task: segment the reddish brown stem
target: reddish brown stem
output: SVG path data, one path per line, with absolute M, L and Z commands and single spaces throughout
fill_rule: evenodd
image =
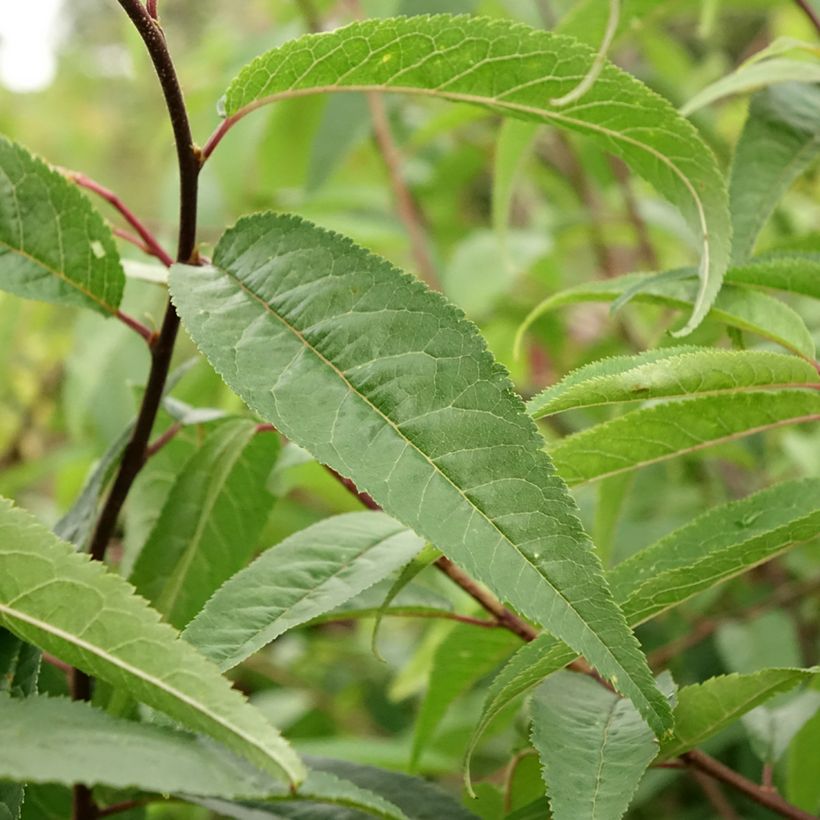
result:
M 810 814 L 784 800 L 780 795 L 748 779 L 706 754 L 698 750 L 693 750 L 682 755 L 681 758 L 687 765 L 708 775 L 714 779 L 724 783 L 745 795 L 753 801 L 784 817 L 794 820 L 816 820 L 815 815 Z
M 131 316 L 121 310 L 117 310 L 116 317 L 125 325 L 140 335 L 150 346 L 154 343 L 156 335 L 153 331 Z
M 155 455 L 179 433 L 183 426 L 181 422 L 173 422 L 166 430 L 150 443 L 146 446 L 145 455 L 146 460 Z
M 811 4 L 811 0 L 796 0 L 797 4 L 808 18 L 815 28 L 819 35 L 820 33 L 820 14 L 816 11 L 814 9 Z
M 438 277 L 429 249 L 429 244 L 422 215 L 417 203 L 404 179 L 402 171 L 402 158 L 393 136 L 382 95 L 375 93 L 367 93 L 367 99 L 371 115 L 374 136 L 386 168 L 394 198 L 397 212 L 407 232 L 411 251 L 419 276 L 433 288 L 440 289 Z
M 91 191 L 101 197 L 116 209 L 126 221 L 137 233 L 148 252 L 157 258 L 168 268 L 173 264 L 173 260 L 161 246 L 153 235 L 138 218 L 115 193 L 94 180 L 83 174 L 71 171 L 66 171 L 66 176 L 78 185 Z

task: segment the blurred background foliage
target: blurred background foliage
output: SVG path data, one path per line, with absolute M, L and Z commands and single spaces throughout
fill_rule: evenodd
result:
M 606 305 L 580 305 L 547 315 L 532 328 L 523 358 L 512 357 L 514 332 L 532 306 L 550 293 L 581 282 L 638 270 L 660 270 L 695 261 L 698 250 L 678 215 L 648 187 L 589 144 L 543 128 L 529 151 L 514 145 L 507 165 L 518 166 L 504 239 L 492 209 L 502 196 L 496 151 L 500 122 L 490 112 L 395 96 L 384 101 L 406 181 L 422 217 L 437 285 L 475 321 L 525 397 L 588 361 L 671 343 L 667 331 L 681 317 L 665 308 L 633 304 L 612 317 Z M 0 293 L 0 491 L 52 524 L 70 506 L 91 466 L 132 419 L 148 362 L 142 341 L 119 324 Z M 0 130 L 56 165 L 82 171 L 118 193 L 168 247 L 173 247 L 177 203 L 175 154 L 162 98 L 140 40 L 114 0 L 72 0 L 61 8 L 57 76 L 47 88 L 27 94 L 0 88 Z M 353 94 L 290 101 L 258 112 L 229 133 L 202 176 L 200 232 L 205 255 L 226 226 L 252 210 L 287 209 L 354 238 L 407 270 L 419 271 L 363 97 Z M 398 619 L 384 623 L 380 644 L 385 664 L 370 653 L 370 622 L 329 624 L 291 633 L 243 666 L 238 682 L 303 751 L 402 769 L 407 767 L 412 727 L 437 647 L 454 626 Z M 331 28 L 365 16 L 442 11 L 484 13 L 549 27 L 577 4 L 568 0 L 373 0 L 360 5 L 316 0 L 164 0 L 161 17 L 189 104 L 194 133 L 203 142 L 218 122 L 217 101 L 235 71 L 255 55 L 312 28 Z M 820 552 L 817 542 L 699 597 L 639 631 L 648 652 L 684 636 L 682 647 L 666 659 L 681 685 L 727 671 L 818 663 L 817 583 Z M 586 522 L 613 564 L 712 506 L 789 477 L 817 474 L 820 461 L 819 431 L 802 426 L 753 437 L 644 469 L 633 480 L 613 479 L 577 490 Z M 678 106 L 778 37 L 814 38 L 808 21 L 791 0 L 668 0 L 626 26 L 613 47 L 612 58 Z M 270 480 L 278 500 L 258 544 L 259 550 L 330 514 L 358 508 L 356 500 L 295 448 L 286 448 Z M 524 756 L 510 769 L 510 750 L 527 747 L 526 721 L 512 712 L 483 744 L 475 771 L 486 778 L 473 809 L 491 819 L 507 799 L 509 808 L 526 805 L 542 792 L 536 757 Z M 188 428 L 150 462 L 128 502 L 124 560 L 140 546 L 171 478 L 203 436 L 204 426 Z M 757 249 L 810 246 L 820 223 L 820 172 L 816 166 L 790 190 L 762 235 Z M 482 698 L 481 685 L 454 702 L 419 767 L 458 792 L 460 762 Z M 652 770 L 629 817 L 714 817 L 714 808 L 694 781 L 671 771 Z M 693 118 L 725 167 L 745 117 L 749 98 L 738 95 L 701 110 Z M 125 243 L 121 247 L 130 264 L 125 308 L 154 327 L 162 314 L 163 288 L 148 280 L 157 270 Z M 243 413 L 241 405 L 201 360 L 186 371 L 173 395 L 193 405 Z M 761 776 L 752 738 L 737 724 L 706 747 L 754 780 Z M 542 428 L 548 439 L 605 419 L 613 410 L 594 409 L 561 415 L 560 426 Z M 467 613 L 473 605 L 437 577 L 424 575 L 415 594 L 447 599 Z M 36 789 L 27 804 L 30 817 L 60 816 L 61 789 Z M 690 341 L 731 347 L 724 327 L 708 319 Z M 820 342 L 820 310 L 809 299 L 788 298 Z M 624 492 L 627 500 L 621 518 L 613 523 L 598 499 Z M 772 610 L 772 595 L 798 585 L 814 593 Z M 786 784 L 802 763 L 792 751 L 777 764 L 779 781 Z M 600 13 L 593 8 L 578 32 L 594 43 L 600 36 Z M 153 806 L 151 817 L 197 817 L 199 808 Z M 185 340 L 176 354 L 180 365 L 195 354 Z M 742 817 L 767 817 L 765 811 L 744 803 Z M 48 684 L 57 692 L 64 684 L 52 668 Z M 685 635 L 704 634 L 687 649 Z

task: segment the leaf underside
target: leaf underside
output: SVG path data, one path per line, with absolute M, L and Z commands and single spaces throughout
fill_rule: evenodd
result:
M 431 542 L 525 615 L 569 642 L 606 676 L 614 678 L 658 732 L 664 730 L 669 707 L 655 686 L 636 641 L 610 597 L 592 546 L 578 519 L 576 505 L 542 449 L 543 442 L 501 367 L 492 358 L 475 328 L 438 294 L 347 240 L 294 217 L 263 214 L 241 220 L 217 245 L 212 267 L 175 266 L 171 273 L 171 294 L 187 330 L 214 367 L 251 408 L 319 460 L 352 479 L 391 515 Z

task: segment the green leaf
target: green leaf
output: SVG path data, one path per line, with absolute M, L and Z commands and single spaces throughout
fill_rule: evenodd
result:
M 697 131 L 666 101 L 630 75 L 607 62 L 593 86 L 578 100 L 558 108 L 550 103 L 574 89 L 595 63 L 596 52 L 573 38 L 498 19 L 441 16 L 367 20 L 331 32 L 302 37 L 258 57 L 241 71 L 226 91 L 226 116 L 235 118 L 260 105 L 307 94 L 366 90 L 416 94 L 480 106 L 509 117 L 554 125 L 583 133 L 608 151 L 617 154 L 679 208 L 703 247 L 699 286 L 691 318 L 682 332 L 689 332 L 699 324 L 717 294 L 728 261 L 730 226 L 721 170 Z
M 640 468 L 655 463 L 745 436 L 786 425 L 820 420 L 820 392 L 796 389 L 763 391 L 697 397 L 665 403 L 632 411 L 617 418 L 563 438 L 550 449 L 551 456 L 560 474 L 570 486 Z
M 626 811 L 645 771 L 658 752 L 657 741 L 632 704 L 588 677 L 569 672 L 558 672 L 542 683 L 534 693 L 530 705 L 532 720 L 532 741 L 540 756 L 551 809 L 556 820 L 619 820 Z M 664 689 L 673 690 L 672 678 L 666 674 Z
M 751 332 L 771 340 L 808 359 L 813 359 L 815 354 L 814 341 L 801 317 L 784 303 L 756 291 L 726 284 L 722 289 L 709 313 L 709 317 L 732 327 Z M 544 300 L 531 311 L 517 331 L 515 344 L 516 356 L 520 350 L 524 334 L 536 320 L 546 313 L 559 307 L 582 302 L 614 302 L 631 289 L 635 289 L 634 300 L 679 308 L 687 307 L 690 303 L 685 282 L 688 269 L 683 269 L 678 276 L 659 281 L 654 274 L 631 274 L 583 284 L 562 291 Z
M 820 254 L 770 253 L 733 268 L 727 272 L 726 281 L 756 287 L 770 288 L 804 295 L 820 299 Z
M 632 625 L 637 625 L 702 591 L 768 560 L 792 544 L 808 540 L 820 533 L 820 511 L 816 502 L 820 495 L 820 478 L 811 478 L 781 483 L 740 500 L 712 508 L 704 514 L 617 565 L 608 575 L 614 593 Z
M 752 99 L 747 120 L 735 150 L 730 179 L 730 207 L 733 225 L 732 260 L 735 265 L 746 261 L 751 253 L 760 230 L 789 186 L 813 161 L 820 150 L 820 87 L 798 82 L 772 88 L 757 95 Z
M 129 580 L 173 626 L 182 628 L 198 613 L 213 592 L 251 559 L 274 500 L 265 486 L 279 451 L 278 437 L 269 433 L 257 434 L 255 421 L 237 418 L 221 424 L 208 435 L 177 477 L 151 533 L 138 557 Z
M 417 575 L 441 557 L 441 552 L 434 546 L 427 544 L 401 571 L 387 592 L 375 615 L 371 644 L 371 648 L 376 658 L 383 659 L 378 650 L 378 640 L 379 630 L 384 616 L 388 614 L 395 599 Z
M 781 83 L 798 82 L 811 83 L 820 81 L 820 61 L 803 61 L 785 57 L 773 57 L 761 59 L 766 54 L 760 53 L 738 67 L 735 71 L 716 81 L 700 91 L 681 108 L 681 114 L 688 116 L 702 108 L 730 95 L 747 93 Z M 816 47 L 796 41 L 791 42 L 815 55 L 819 55 L 820 51 Z M 776 42 L 771 45 L 777 50 L 780 45 Z
M 787 778 L 786 795 L 788 800 L 808 812 L 817 812 L 820 808 L 820 780 L 817 776 L 816 751 L 820 746 L 820 709 L 798 732 L 790 745 L 787 763 Z
M 695 594 L 742 573 L 776 555 L 796 543 L 815 537 L 820 531 L 820 512 L 816 503 L 820 494 L 820 477 L 782 483 L 738 501 L 716 507 L 615 567 L 608 575 L 616 598 L 633 627 L 688 599 Z M 513 700 L 574 659 L 575 655 L 567 646 L 545 634 L 518 650 L 492 682 L 468 750 L 468 761 L 481 736 L 492 721 Z
M 802 681 L 809 679 L 820 672 L 820 666 L 808 669 L 772 668 L 749 674 L 733 674 L 711 678 L 703 683 L 685 687 L 679 690 L 676 705 L 674 709 L 675 719 L 674 735 L 662 741 L 659 757 L 666 758 L 677 756 L 696 746 L 777 693 L 787 691 Z
M 292 783 L 302 780 L 303 770 L 300 761 L 272 726 L 220 675 L 217 669 L 177 636 L 175 629 L 159 622 L 159 616 L 137 597 L 128 583 L 57 538 L 25 512 L 15 508 L 6 500 L 0 500 L 0 624 L 25 640 L 167 714 L 189 728 L 209 734 L 262 769 L 281 777 L 283 770 Z
M 263 796 L 286 790 L 285 786 L 209 741 L 173 729 L 116 718 L 85 703 L 41 696 L 18 700 L 0 696 L 0 777 L 36 783 L 106 785 L 117 788 L 135 788 L 162 793 L 180 791 L 219 796 Z
M 438 726 L 451 703 L 494 669 L 519 646 L 520 640 L 505 629 L 487 628 L 464 624 L 457 624 L 438 646 L 434 654 L 426 693 L 415 726 L 410 762 L 410 769 L 416 768 L 424 750 L 431 742 Z
M 20 146 L 0 134 L 0 288 L 23 297 L 60 304 L 87 307 L 105 314 L 115 314 L 121 300 L 125 278 L 111 231 L 77 186 Z
M 277 546 L 266 551 L 249 566 L 235 575 L 218 590 L 184 632 L 184 638 L 225 669 L 231 668 L 288 630 L 335 608 L 405 564 L 423 548 L 423 541 L 389 516 L 376 512 L 360 512 L 330 517 L 294 534 Z
M 611 566 L 616 529 L 633 484 L 634 475 L 626 473 L 600 480 L 598 488 L 593 531 L 595 545 L 605 567 Z
M 557 384 L 543 391 L 527 403 L 528 410 L 535 419 L 570 409 L 617 403 L 679 396 L 742 392 L 751 388 L 792 387 L 803 384 L 820 386 L 820 376 L 811 364 L 794 356 L 758 351 L 733 351 L 710 348 L 675 347 L 659 349 L 629 356 L 618 356 L 597 361 L 573 371 Z
M 577 517 L 577 508 L 542 448 L 543 442 L 501 367 L 493 359 L 475 329 L 456 309 L 416 280 L 346 240 L 293 217 L 264 214 L 244 219 L 218 242 L 212 267 L 175 266 L 171 273 L 172 296 L 189 333 L 217 371 L 250 407 L 322 462 L 350 477 L 390 514 L 436 546 L 524 614 L 575 646 L 603 675 L 616 678 L 656 731 L 663 731 L 669 706 L 656 688 L 639 647 L 612 601 L 592 546 Z

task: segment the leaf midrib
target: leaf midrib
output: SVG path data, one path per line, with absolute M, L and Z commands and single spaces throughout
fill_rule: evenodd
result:
M 54 625 L 0 602 L 0 613 L 12 620 L 19 620 L 62 640 L 104 661 L 153 686 L 189 706 L 259 751 L 270 760 L 293 781 L 299 781 L 299 773 L 291 770 L 289 765 L 274 758 L 266 747 L 254 738 L 205 707 L 205 705 L 166 683 L 161 679 L 147 673 L 139 668 L 128 663 L 93 644 Z
M 75 280 L 70 278 L 63 272 L 53 268 L 41 260 L 21 248 L 15 247 L 4 240 L 0 239 L 0 246 L 4 246 L 12 253 L 18 254 L 26 259 L 31 263 L 43 269 L 49 273 L 55 276 L 67 285 L 83 294 L 85 297 L 97 304 L 110 314 L 114 314 L 116 309 L 92 292 L 88 290 Z
M 306 348 L 335 373 L 351 392 L 371 408 L 399 438 L 415 451 L 429 464 L 433 471 L 445 479 L 463 500 L 498 532 L 502 538 L 525 563 L 533 569 L 576 616 L 604 651 L 625 674 L 631 680 L 631 676 L 620 661 L 600 638 L 597 633 L 564 594 L 521 550 L 491 518 L 425 453 L 379 408 L 366 396 L 356 389 L 343 372 L 320 351 L 296 328 L 283 316 L 279 313 L 262 297 L 253 291 L 230 270 L 220 266 L 219 270 L 236 282 L 237 286 L 252 299 L 262 306 L 263 310 L 282 324 Z M 647 699 L 647 704 L 655 711 Z

